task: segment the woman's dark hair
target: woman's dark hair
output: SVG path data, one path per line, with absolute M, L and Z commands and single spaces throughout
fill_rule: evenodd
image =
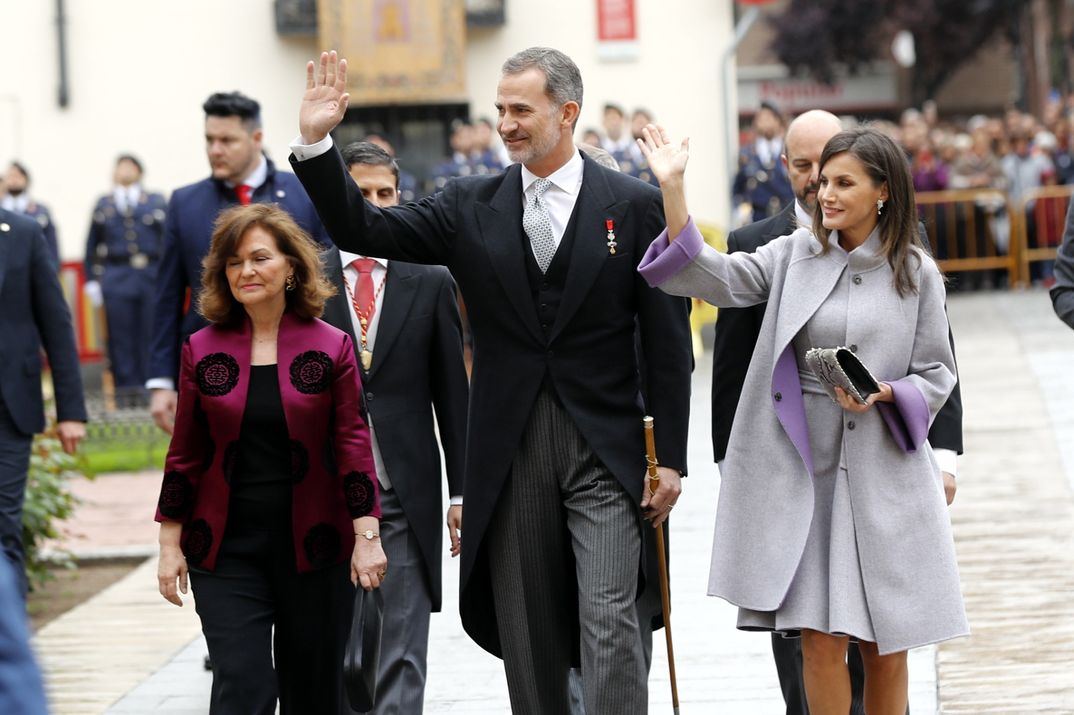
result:
M 217 218 L 208 253 L 202 261 L 202 289 L 198 302 L 198 311 L 209 323 L 227 325 L 240 324 L 245 318 L 245 308 L 233 296 L 226 274 L 227 260 L 235 255 L 242 239 L 252 228 L 259 227 L 274 237 L 279 252 L 285 256 L 293 271 L 295 288 L 285 292 L 287 310 L 303 318 L 310 319 L 322 316 L 325 301 L 337 291 L 323 274 L 319 247 L 286 211 L 271 203 L 254 203 L 246 206 L 237 206 L 221 213 Z
M 902 297 L 917 290 L 914 274 L 918 266 L 910 264 L 914 246 L 923 249 L 918 230 L 918 217 L 910 168 L 905 153 L 886 135 L 875 129 L 865 126 L 842 131 L 830 139 L 825 146 L 820 161 L 821 172 L 830 159 L 846 152 L 859 161 L 876 186 L 886 183 L 888 188 L 888 198 L 878 219 L 878 226 L 882 254 L 886 256 L 894 274 L 894 282 L 897 293 Z M 813 232 L 822 245 L 825 253 L 828 249 L 830 231 L 823 226 L 823 212 L 818 208 L 814 215 Z M 919 261 L 921 257 L 914 255 L 915 260 Z

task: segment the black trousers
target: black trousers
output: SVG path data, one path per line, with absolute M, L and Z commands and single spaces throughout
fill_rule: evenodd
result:
M 213 572 L 191 569 L 192 588 L 213 668 L 210 715 L 273 715 L 278 698 L 281 715 L 338 715 L 342 696 L 342 663 L 346 634 L 337 619 L 352 605 L 353 593 L 347 562 L 302 575 L 296 571 L 289 512 L 285 521 L 272 523 L 270 518 L 250 519 L 236 513 L 233 499 L 228 528 Z

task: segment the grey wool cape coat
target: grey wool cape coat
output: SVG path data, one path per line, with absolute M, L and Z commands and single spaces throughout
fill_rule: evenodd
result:
M 840 462 L 848 471 L 855 532 L 866 598 L 881 655 L 968 634 L 951 531 L 939 468 L 926 441 L 928 427 L 955 384 L 955 367 L 949 339 L 943 279 L 931 258 L 916 250 L 916 292 L 898 296 L 890 264 L 878 251 L 854 251 L 842 258 L 825 251 L 809 230 L 801 228 L 750 253 L 722 254 L 705 245 L 692 223 L 670 244 L 665 230 L 654 242 L 638 268 L 647 281 L 671 294 L 698 297 L 720 307 L 742 307 L 769 301 L 733 424 L 718 503 L 709 592 L 743 608 L 769 612 L 779 608 L 793 580 L 806 543 L 814 510 L 813 470 L 807 421 L 792 341 L 837 284 L 845 270 L 850 272 L 846 340 L 877 379 L 892 385 L 895 403 L 878 403 L 861 415 L 843 411 L 843 448 Z M 874 232 L 872 248 L 880 242 Z

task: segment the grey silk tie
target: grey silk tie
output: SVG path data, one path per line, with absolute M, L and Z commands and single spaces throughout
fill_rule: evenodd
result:
M 534 183 L 534 191 L 532 200 L 527 199 L 522 220 L 522 225 L 531 242 L 534 255 L 542 272 L 545 273 L 555 254 L 557 248 L 554 238 L 549 213 L 543 195 L 552 186 L 552 182 L 544 178 L 538 178 Z

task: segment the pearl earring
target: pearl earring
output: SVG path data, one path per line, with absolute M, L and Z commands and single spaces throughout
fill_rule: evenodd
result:
M 876 203 L 877 207 L 877 214 L 880 215 L 882 214 L 882 209 L 885 203 L 883 199 L 878 199 Z

